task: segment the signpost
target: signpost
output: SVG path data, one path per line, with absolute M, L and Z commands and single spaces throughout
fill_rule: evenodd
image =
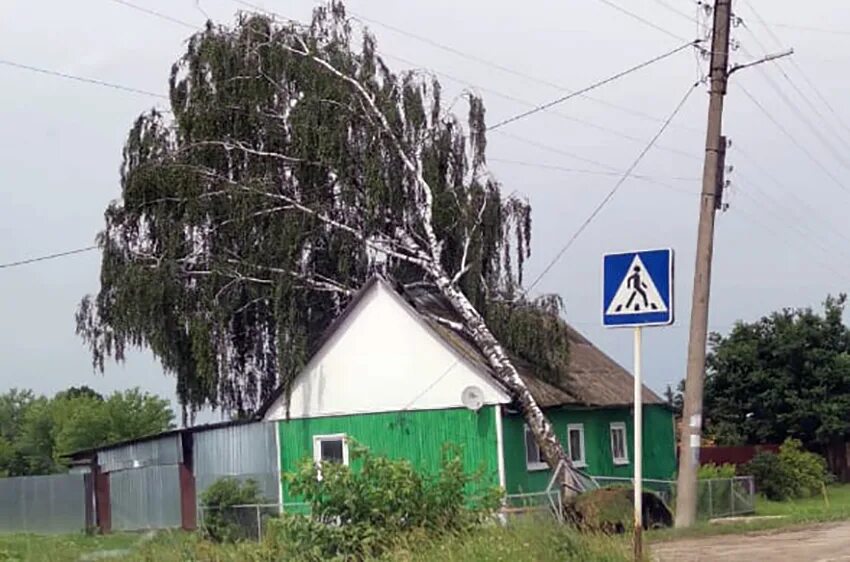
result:
M 642 331 L 643 326 L 660 326 L 672 324 L 674 320 L 673 307 L 673 252 L 670 248 L 605 255 L 603 259 L 603 299 L 602 318 L 604 327 L 632 327 L 634 332 L 634 535 L 635 560 L 642 560 L 642 375 L 641 371 Z

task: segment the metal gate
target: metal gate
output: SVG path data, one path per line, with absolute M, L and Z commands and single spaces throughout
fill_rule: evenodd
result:
M 178 465 L 153 466 L 120 470 L 109 473 L 110 485 L 110 501 L 112 529 L 123 531 L 176 528 L 181 528 L 181 491 Z

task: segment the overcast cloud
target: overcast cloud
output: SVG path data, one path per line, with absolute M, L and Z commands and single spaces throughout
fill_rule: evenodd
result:
M 846 2 L 826 0 L 801 5 L 783 0 L 736 0 L 736 12 L 746 23 L 734 29 L 736 63 L 780 49 L 752 11 L 753 6 L 784 45 L 796 49 L 792 64 L 770 65 L 735 73 L 730 86 L 724 130 L 733 143 L 727 161 L 734 166 L 728 212 L 718 216 L 710 323 L 713 330 L 726 331 L 736 319 L 752 320 L 779 307 L 819 306 L 826 294 L 847 291 L 850 172 L 840 159 L 849 154 L 847 48 L 850 44 L 850 8 Z M 352 12 L 416 34 L 539 80 L 501 71 L 373 23 L 380 50 L 394 68 L 421 67 L 438 72 L 450 96 L 464 87 L 448 75 L 483 94 L 491 124 L 528 108 L 510 98 L 541 103 L 564 94 L 555 85 L 574 90 L 671 49 L 697 35 L 694 0 L 616 0 L 670 34 L 630 18 L 598 0 L 531 0 L 521 3 L 478 0 L 349 1 Z M 125 135 L 137 114 L 165 100 L 0 66 L 0 263 L 91 245 L 108 202 L 119 196 L 118 172 Z M 699 75 L 694 53 L 685 51 L 594 92 L 592 96 L 630 111 L 578 97 L 555 109 L 511 124 L 489 136 L 491 167 L 507 193 L 516 190 L 532 201 L 534 227 L 529 279 L 539 273 L 617 182 L 617 177 L 565 171 L 560 168 L 607 171 L 574 155 L 625 171 Z M 567 319 L 626 367 L 631 364 L 630 333 L 600 328 L 600 270 L 603 252 L 666 246 L 676 249 L 676 325 L 646 331 L 644 377 L 658 392 L 684 375 L 707 96 L 705 86 L 699 88 L 636 171 L 660 183 L 628 180 L 535 290 L 560 293 L 565 298 Z M 125 366 L 109 365 L 104 376 L 93 374 L 88 351 L 74 333 L 74 311 L 81 297 L 98 289 L 99 254 L 91 253 L 0 271 L 0 391 L 23 386 L 45 394 L 84 383 L 103 392 L 135 386 L 173 398 L 174 385 L 147 351 L 130 354 Z M 170 64 L 182 54 L 189 29 L 133 10 L 113 0 L 42 1 L 4 0 L 0 2 L 0 59 L 113 82 L 165 95 Z M 205 18 L 193 0 L 134 0 L 138 4 L 201 27 Z M 307 19 L 313 4 L 309 1 L 257 0 L 260 5 L 289 17 Z M 200 7 L 217 21 L 230 22 L 241 5 L 233 0 L 201 0 Z M 798 143 L 793 142 L 744 94 L 743 86 Z M 810 80 L 839 115 L 835 116 L 806 80 Z

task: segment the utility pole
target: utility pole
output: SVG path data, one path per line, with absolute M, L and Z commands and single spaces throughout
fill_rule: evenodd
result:
M 723 170 L 720 164 L 726 141 L 722 134 L 722 116 L 729 72 L 729 53 L 731 18 L 731 0 L 715 0 L 710 62 L 710 97 L 700 209 L 689 340 L 678 476 L 675 527 L 689 527 L 696 521 L 697 475 L 702 428 L 703 390 L 704 382 L 715 215 L 723 189 Z

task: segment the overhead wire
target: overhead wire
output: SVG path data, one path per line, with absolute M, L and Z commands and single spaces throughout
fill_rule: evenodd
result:
M 347 9 L 347 15 L 363 23 L 373 24 L 398 34 L 415 40 L 465 59 L 499 71 L 511 75 L 564 92 L 572 92 L 572 89 L 554 81 L 525 72 L 464 51 L 410 31 L 352 11 Z M 584 94 L 582 98 L 638 118 L 659 123 L 664 122 L 664 117 L 660 117 L 602 99 Z M 271 15 L 279 16 L 288 21 L 293 20 L 276 12 L 271 12 L 244 0 L 231 0 L 237 4 L 254 8 Z M 675 126 L 685 129 L 694 130 L 693 128 L 681 124 Z
M 754 105 L 787 137 L 819 168 L 843 191 L 850 193 L 850 191 L 832 172 L 829 168 L 825 165 L 801 142 L 784 127 L 772 113 L 765 108 L 763 104 L 756 99 L 743 85 L 739 84 L 737 86 Z
M 98 249 L 98 246 L 94 245 L 75 249 L 36 257 L 28 258 L 22 260 L 4 263 L 0 263 L 0 269 L 7 269 L 44 261 L 52 260 L 64 257 L 83 253 Z
M 672 32 L 633 12 L 610 0 L 597 0 L 600 2 L 618 11 L 643 24 L 669 36 L 680 40 L 681 41 L 686 40 L 682 36 Z
M 133 87 L 126 86 L 112 82 L 79 76 L 67 73 L 21 63 L 5 59 L 0 59 L 0 65 L 29 71 L 84 83 L 97 85 L 114 89 L 126 92 L 154 97 L 162 99 L 168 99 L 167 95 L 154 92 Z
M 429 69 L 429 72 L 465 87 L 504 99 L 511 102 L 532 107 L 538 107 L 535 103 L 528 100 L 470 82 L 439 70 Z M 583 125 L 642 145 L 646 140 L 615 129 L 573 116 L 548 107 L 545 112 L 556 117 Z M 656 149 L 665 151 L 691 159 L 701 161 L 702 157 L 677 148 L 658 144 Z M 381 56 L 398 61 L 413 67 L 422 68 L 425 66 L 408 59 L 381 51 Z M 492 131 L 493 127 L 488 129 Z
M 199 26 L 157 11 L 146 7 L 135 4 L 126 0 L 108 0 L 112 2 L 141 12 L 185 27 L 197 30 Z
M 844 119 L 835 109 L 797 61 L 792 57 L 787 60 L 799 74 L 821 102 L 833 116 L 840 126 L 850 135 L 850 129 Z M 791 79 L 784 70 L 779 60 L 773 60 L 774 64 L 797 92 L 829 128 L 833 127 L 834 123 L 821 114 L 811 101 Z M 782 41 L 756 9 L 751 2 L 745 2 L 749 10 L 779 48 L 783 50 L 784 46 Z M 743 22 L 744 26 L 762 50 L 767 54 L 765 47 L 758 39 L 751 28 Z M 836 132 L 836 137 L 846 144 L 846 139 Z
M 527 117 L 555 106 L 573 98 L 601 87 L 653 64 L 669 57 L 683 50 L 696 45 L 700 40 L 688 42 L 675 48 L 606 78 L 593 83 L 581 89 L 536 107 L 532 109 L 502 120 L 489 127 L 488 130 L 493 130 Z
M 670 12 L 675 14 L 691 22 L 695 22 L 695 18 L 676 8 L 671 5 L 664 0 L 654 0 L 655 3 L 663 7 Z
M 699 83 L 695 83 L 690 87 L 662 126 L 638 155 L 623 175 L 603 199 L 594 209 L 587 218 L 574 233 L 525 290 L 526 294 L 530 293 L 533 289 L 548 273 L 614 196 L 647 154 L 668 127 L 670 123 L 682 109 L 692 93 L 698 87 Z

